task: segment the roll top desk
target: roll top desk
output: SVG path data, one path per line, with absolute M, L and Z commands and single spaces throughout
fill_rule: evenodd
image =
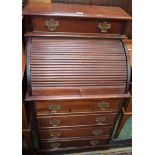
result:
M 130 97 L 129 89 L 130 75 L 130 65 L 128 51 L 123 40 L 126 38 L 124 32 L 126 24 L 131 18 L 125 11 L 118 7 L 96 6 L 92 6 L 73 4 L 61 4 L 54 3 L 50 4 L 44 3 L 29 3 L 24 8 L 23 13 L 29 20 L 29 25 L 28 32 L 25 33 L 26 41 L 27 63 L 27 73 L 28 87 L 26 100 L 32 104 L 36 121 L 36 131 L 38 138 L 39 145 L 38 154 L 49 154 L 56 151 L 91 149 L 108 147 L 117 118 L 122 106 Z

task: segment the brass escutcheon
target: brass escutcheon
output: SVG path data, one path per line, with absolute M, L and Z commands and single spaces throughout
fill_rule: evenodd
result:
M 61 143 L 52 143 L 50 146 L 54 149 L 56 149 L 61 146 Z
M 95 129 L 92 131 L 93 135 L 97 136 L 102 134 L 103 132 L 103 130 L 99 129 Z
M 97 140 L 93 140 L 89 142 L 91 143 L 90 144 L 93 146 L 99 145 L 100 142 Z
M 98 103 L 98 107 L 102 110 L 103 110 L 110 107 L 110 103 L 104 102 L 104 101 L 100 103 Z
M 102 33 L 105 32 L 109 31 L 107 30 L 111 28 L 111 24 L 105 21 L 101 22 L 98 24 L 98 27 Z
M 55 31 L 56 29 L 59 25 L 59 21 L 55 21 L 54 19 L 49 19 L 51 20 L 46 20 L 45 22 L 45 26 L 47 26 L 48 30 L 51 31 Z
M 54 131 L 50 133 L 50 136 L 54 138 L 56 138 L 60 136 L 61 134 L 62 133 L 58 131 Z
M 53 119 L 49 121 L 49 124 L 55 127 L 59 125 L 60 125 L 61 121 L 57 119 Z
M 103 124 L 106 120 L 106 118 L 102 116 L 101 117 L 97 117 L 95 120 L 97 124 Z
M 48 105 L 48 109 L 52 112 L 56 112 L 61 109 L 61 105 Z

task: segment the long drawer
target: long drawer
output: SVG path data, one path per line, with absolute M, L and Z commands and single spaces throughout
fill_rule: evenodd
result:
M 71 138 L 86 137 L 90 137 L 94 136 L 97 137 L 106 136 L 110 135 L 112 130 L 113 126 L 106 126 L 104 127 L 91 127 L 87 128 L 89 127 L 77 128 L 79 127 L 75 128 L 60 129 L 40 130 L 39 131 L 39 136 L 41 140 L 60 139 L 58 138 Z
M 97 114 L 92 114 L 70 115 L 63 115 L 47 116 L 43 116 L 37 117 L 38 122 L 38 126 L 40 129 L 43 128 L 51 128 L 66 127 L 83 126 L 100 125 L 109 125 L 114 123 L 114 119 L 115 119 L 117 113 L 101 113 Z
M 59 113 L 77 112 L 85 112 L 102 111 L 118 111 L 120 106 L 122 102 L 122 100 L 120 99 L 103 99 L 101 100 L 73 100 L 55 101 L 36 101 L 35 104 L 36 111 L 38 115 L 48 114 Z
M 84 139 L 74 140 L 58 141 L 41 141 L 41 149 L 55 149 L 53 150 L 61 148 L 74 147 L 92 146 L 93 147 L 102 145 L 106 144 L 106 143 L 108 140 L 108 138 L 106 137 L 102 138 L 95 139 Z
M 53 17 L 42 17 L 34 16 L 32 21 L 33 29 L 34 32 L 68 32 L 87 33 L 106 33 L 121 34 L 121 25 L 124 23 L 122 22 L 117 20 L 91 19 L 85 19 L 71 18 Z

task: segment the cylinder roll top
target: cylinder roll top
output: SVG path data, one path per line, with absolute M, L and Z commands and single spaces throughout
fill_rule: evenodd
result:
M 113 94 L 123 94 L 126 92 L 128 80 L 128 63 L 126 54 L 123 43 L 118 39 L 101 39 L 69 38 L 39 37 L 34 37 L 27 43 L 31 44 L 30 48 L 29 63 L 29 68 L 30 68 L 28 72 L 30 85 L 29 86 L 34 96 L 41 95 L 59 95 L 59 93 L 66 95 L 78 95 Z

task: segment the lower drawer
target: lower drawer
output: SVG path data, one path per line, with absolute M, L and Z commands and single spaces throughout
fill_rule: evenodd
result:
M 105 137 L 104 138 L 92 139 L 93 138 L 87 139 L 71 140 L 67 141 L 69 140 L 63 141 L 42 141 L 40 142 L 41 148 L 42 149 L 55 149 L 53 150 L 61 148 L 74 147 L 92 146 L 93 147 L 97 146 L 104 145 L 108 142 L 109 139 Z
M 93 114 L 73 115 L 69 115 L 51 116 L 43 116 L 37 117 L 38 126 L 40 129 L 43 128 L 53 128 L 64 127 L 83 126 L 100 125 L 108 125 L 113 124 L 117 113 L 100 113 L 98 114 Z
M 39 130 L 39 136 L 41 140 L 47 140 L 61 138 L 70 138 L 87 137 L 97 136 L 96 137 L 102 136 L 106 136 L 110 135 L 112 130 L 113 126 L 106 126 L 104 127 L 89 127 L 77 128 L 65 129 L 61 129 L 45 130 Z

